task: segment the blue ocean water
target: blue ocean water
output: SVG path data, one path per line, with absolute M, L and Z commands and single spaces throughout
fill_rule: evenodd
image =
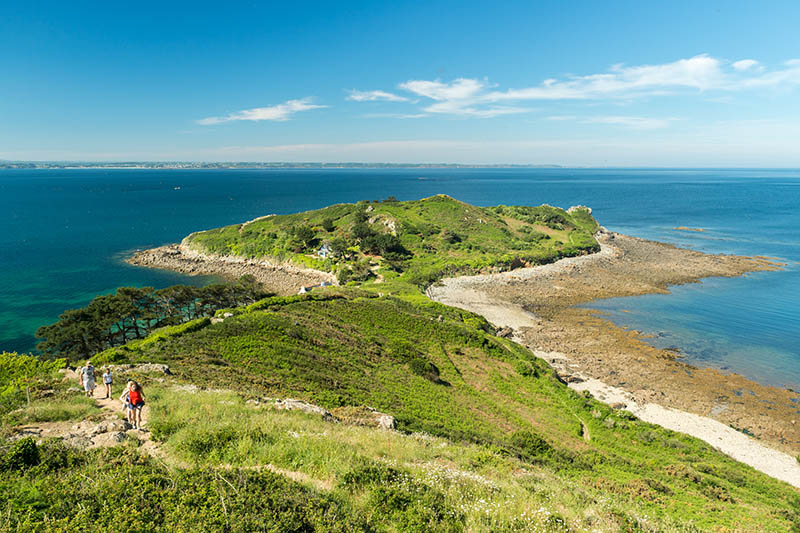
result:
M 618 324 L 654 334 L 654 344 L 681 348 L 690 363 L 732 370 L 767 384 L 800 387 L 800 231 L 800 170 L 531 169 L 360 169 L 214 170 L 66 169 L 62 170 L 0 170 L 0 349 L 26 351 L 34 348 L 36 327 L 55 321 L 63 310 L 85 305 L 93 296 L 127 285 L 163 287 L 175 283 L 207 283 L 210 278 L 195 278 L 154 270 L 130 267 L 120 260 L 133 250 L 177 241 L 190 232 L 248 220 L 268 213 L 287 213 L 322 207 L 333 203 L 385 198 L 392 195 L 404 201 L 444 193 L 475 205 L 513 204 L 590 205 L 600 223 L 612 230 L 705 251 L 781 257 L 789 263 L 784 272 L 752 274 L 738 279 L 714 279 L 674 289 L 672 294 L 606 300 L 592 304 Z M 704 233 L 674 231 L 675 226 L 704 227 Z

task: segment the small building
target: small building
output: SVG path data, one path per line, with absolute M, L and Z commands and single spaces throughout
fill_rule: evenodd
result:
M 331 251 L 328 245 L 329 244 L 323 244 L 320 248 L 316 253 L 316 255 L 324 259 L 328 257 L 331 253 Z

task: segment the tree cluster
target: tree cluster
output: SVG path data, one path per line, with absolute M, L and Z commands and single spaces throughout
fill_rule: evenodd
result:
M 64 357 L 71 360 L 84 359 L 110 347 L 120 346 L 131 340 L 143 338 L 150 334 L 154 329 L 212 315 L 219 309 L 246 305 L 270 295 L 264 291 L 252 276 L 243 276 L 236 284 L 216 284 L 203 287 L 177 285 L 158 290 L 152 288 L 120 287 L 115 293 L 97 296 L 84 308 L 65 311 L 56 323 L 38 328 L 36 336 L 43 340 L 36 346 L 42 353 L 55 357 Z

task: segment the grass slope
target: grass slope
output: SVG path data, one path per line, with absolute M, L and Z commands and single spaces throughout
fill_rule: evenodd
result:
M 476 271 L 490 267 L 509 268 L 527 263 L 539 264 L 596 250 L 598 246 L 592 235 L 598 226 L 587 208 L 578 208 L 569 212 L 550 206 L 528 207 L 513 206 L 475 207 L 442 194 L 417 201 L 391 201 L 336 205 L 317 210 L 294 214 L 265 217 L 249 222 L 192 234 L 185 240 L 193 249 L 215 254 L 251 257 L 272 257 L 323 270 L 338 272 L 341 279 L 366 279 L 370 273 L 361 266 L 365 263 L 381 267 L 388 274 L 395 272 L 403 280 L 419 286 L 426 285 L 447 274 Z M 334 251 L 327 259 L 314 254 L 322 245 L 329 245 Z
M 701 441 L 642 422 L 568 389 L 554 377 L 552 370 L 524 348 L 494 336 L 482 317 L 434 303 L 415 304 L 393 297 L 378 298 L 364 291 L 341 290 L 337 293 L 269 299 L 240 310 L 225 321 L 130 348 L 124 355 L 131 360 L 166 362 L 186 381 L 240 391 L 245 396 L 298 397 L 329 407 L 370 406 L 396 416 L 401 431 L 431 434 L 461 448 L 460 470 L 486 473 L 479 460 L 463 459 L 481 449 L 489 465 L 501 464 L 507 473 L 498 482 L 513 484 L 519 470 L 525 479 L 546 479 L 549 508 L 557 508 L 572 525 L 588 526 L 599 502 L 614 502 L 603 507 L 602 521 L 644 528 L 641 516 L 669 528 L 709 528 L 783 531 L 800 527 L 798 491 L 723 455 Z M 189 413 L 178 401 L 167 402 L 153 432 L 197 460 L 248 465 L 259 455 L 249 453 L 264 424 L 208 407 Z M 339 483 L 364 460 L 393 459 L 390 452 L 356 454 L 345 461 L 336 443 L 346 439 L 328 431 L 328 443 L 318 448 L 303 440 L 304 454 L 281 460 L 261 444 L 265 459 Z M 390 490 L 393 473 L 380 474 L 369 490 Z M 491 515 L 508 526 L 514 517 Z M 475 521 L 466 515 L 452 524 Z M 445 490 L 443 502 L 454 502 Z M 264 437 L 269 444 L 277 442 L 276 437 Z

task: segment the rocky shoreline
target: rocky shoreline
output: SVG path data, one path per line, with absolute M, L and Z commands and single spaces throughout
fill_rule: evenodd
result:
M 705 254 L 665 244 L 602 231 L 598 236 L 601 253 L 562 260 L 553 264 L 496 274 L 445 279 L 428 289 L 428 296 L 439 302 L 477 312 L 498 327 L 512 328 L 513 338 L 547 360 L 565 383 L 577 390 L 586 390 L 609 404 L 632 411 L 644 420 L 701 438 L 731 456 L 774 476 L 800 487 L 800 464 L 794 458 L 800 451 L 800 395 L 792 390 L 764 386 L 735 374 L 726 374 L 714 369 L 697 368 L 680 361 L 676 352 L 651 347 L 638 332 L 623 330 L 593 311 L 574 306 L 599 298 L 668 292 L 668 285 L 696 282 L 707 276 L 735 277 L 749 272 L 779 269 L 781 265 L 766 258 Z
M 318 285 L 324 283 L 336 285 L 337 281 L 335 275 L 316 270 L 300 268 L 292 264 L 273 262 L 229 256 L 220 256 L 200 253 L 191 249 L 186 243 L 168 245 L 136 252 L 125 261 L 132 265 L 170 270 L 192 275 L 218 275 L 235 280 L 244 275 L 252 275 L 268 289 L 280 295 L 298 294 L 300 287 Z

